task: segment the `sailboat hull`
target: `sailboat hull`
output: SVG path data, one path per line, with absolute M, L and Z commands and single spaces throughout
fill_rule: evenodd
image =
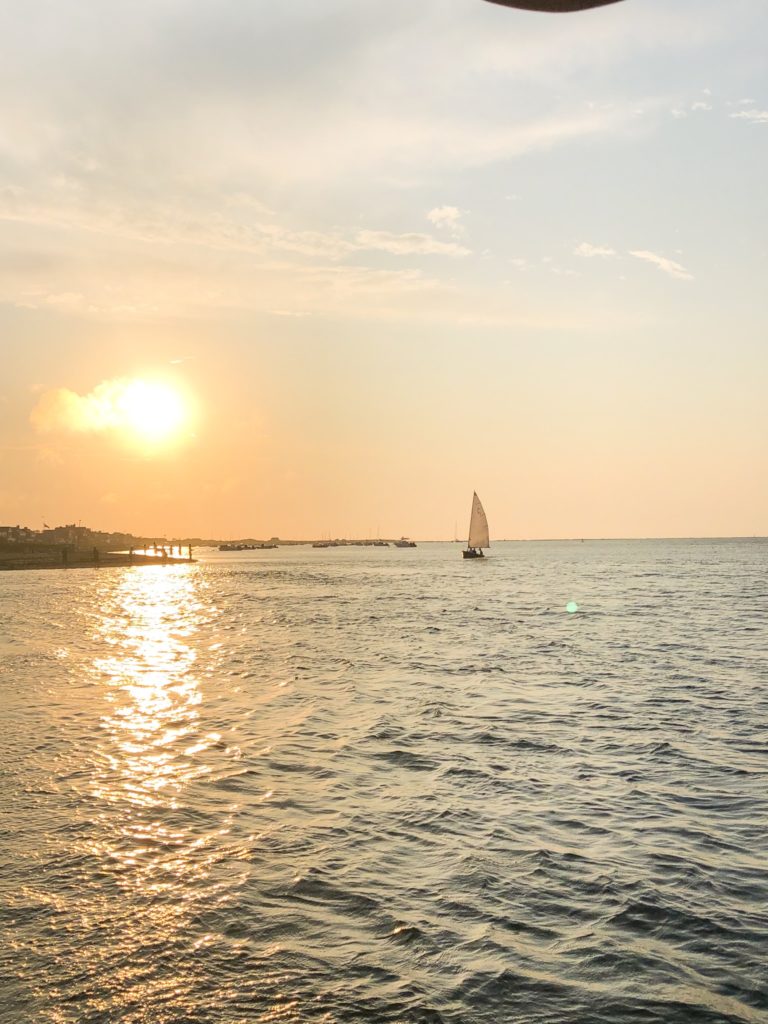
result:
M 462 551 L 463 558 L 480 558 L 484 557 L 482 549 L 469 548 Z

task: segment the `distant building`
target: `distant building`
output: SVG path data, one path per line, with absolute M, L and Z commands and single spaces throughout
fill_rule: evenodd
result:
M 141 547 L 150 542 L 145 538 L 140 538 L 128 533 L 97 531 L 92 530 L 88 527 L 72 523 L 51 528 L 46 525 L 39 531 L 18 525 L 14 526 L 0 526 L 0 542 L 10 543 L 29 542 L 44 544 L 64 545 L 78 549 L 96 547 L 103 550 L 117 550 Z
M 35 531 L 17 524 L 16 526 L 0 526 L 0 540 L 12 542 L 27 542 L 36 539 L 37 535 Z
M 75 525 L 77 524 L 70 524 L 68 525 L 45 529 L 39 533 L 39 539 L 47 543 L 72 545 L 78 547 L 88 542 L 91 532 L 89 528 Z

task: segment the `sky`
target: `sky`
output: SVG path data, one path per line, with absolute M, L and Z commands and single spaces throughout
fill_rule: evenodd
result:
M 39 0 L 0 6 L 0 524 L 80 523 L 99 529 L 203 537 L 451 537 L 465 534 L 473 490 L 481 494 L 494 538 L 766 535 L 768 530 L 767 142 L 768 138 L 767 7 L 763 0 L 632 0 L 572 16 L 519 12 L 477 0 L 295 0 L 270 5 L 234 0 Z M 165 433 L 161 396 L 183 410 Z M 136 406 L 137 388 L 154 389 L 154 403 Z

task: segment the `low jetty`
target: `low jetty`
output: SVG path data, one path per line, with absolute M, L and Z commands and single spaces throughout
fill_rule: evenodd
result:
M 173 556 L 167 553 L 150 554 L 134 552 L 126 552 L 74 550 L 60 549 L 56 552 L 48 551 L 33 552 L 27 551 L 10 554 L 7 550 L 0 552 L 0 571 L 11 570 L 95 568 L 128 567 L 132 566 L 193 564 L 196 560 L 191 557 Z

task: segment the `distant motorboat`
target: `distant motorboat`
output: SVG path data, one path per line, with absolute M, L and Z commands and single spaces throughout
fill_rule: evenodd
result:
M 482 548 L 490 548 L 488 521 L 482 505 L 475 491 L 473 497 L 468 539 L 467 548 L 462 552 L 463 558 L 475 558 L 484 557 Z
M 417 547 L 417 543 L 404 537 L 400 537 L 402 538 L 393 542 L 394 546 L 400 548 L 413 548 Z

